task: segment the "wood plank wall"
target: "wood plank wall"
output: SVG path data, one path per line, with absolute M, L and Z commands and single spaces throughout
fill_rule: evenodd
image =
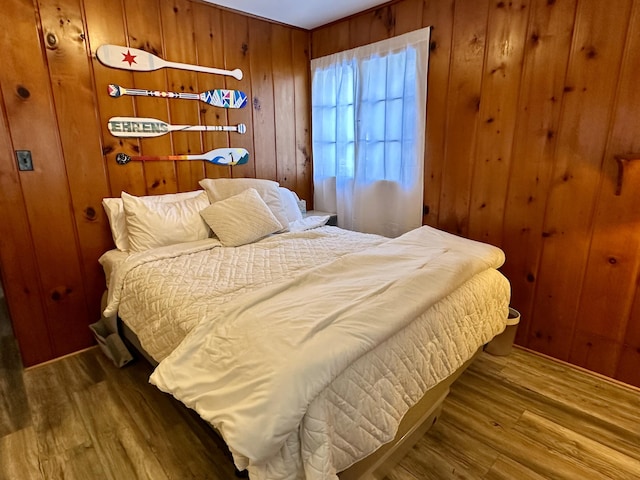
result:
M 640 160 L 630 164 L 624 178 L 620 196 L 615 194 L 618 171 L 613 155 L 624 153 L 640 153 L 640 55 L 640 0 L 619 0 L 613 3 L 594 0 L 400 0 L 312 31 L 312 58 L 318 57 L 432 25 L 425 163 L 425 224 L 501 246 L 508 260 L 502 270 L 512 283 L 512 305 L 522 313 L 517 339 L 518 344 L 640 387 Z
M 0 270 L 12 320 L 25 365 L 32 365 L 88 346 L 94 343 L 87 325 L 99 319 L 100 296 L 106 285 L 98 257 L 113 246 L 101 198 L 120 195 L 121 190 L 140 195 L 193 190 L 201 178 L 240 176 L 274 179 L 295 191 L 311 205 L 309 81 L 309 32 L 256 19 L 196 1 L 182 0 L 5 0 L 0 18 L 0 46 L 3 53 L 0 78 Z M 172 61 L 243 70 L 243 80 L 177 70 L 136 73 L 104 67 L 95 58 L 96 47 L 107 43 L 143 49 Z M 116 139 L 107 132 L 107 120 L 112 116 L 151 116 L 175 124 L 247 124 L 248 134 L 182 132 L 151 139 Z M 199 92 L 215 88 L 239 89 L 248 93 L 250 106 L 241 110 L 228 111 L 195 101 L 136 97 L 110 98 L 106 86 L 111 83 L 133 88 Z M 252 161 L 241 167 L 219 167 L 201 162 L 150 162 L 118 166 L 114 159 L 117 152 L 153 154 L 197 153 L 225 146 L 248 148 Z M 31 150 L 35 170 L 18 172 L 14 150 Z

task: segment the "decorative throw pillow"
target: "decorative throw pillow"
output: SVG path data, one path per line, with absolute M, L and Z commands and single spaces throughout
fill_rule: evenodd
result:
M 124 210 L 122 198 L 103 198 L 102 204 L 108 219 L 112 235 L 116 248 L 122 251 L 129 251 L 129 243 Z M 202 190 L 169 194 L 156 195 L 137 197 L 152 203 L 163 202 L 173 202 L 180 201 L 196 197 L 202 194 Z
M 212 204 L 200 212 L 204 219 L 224 246 L 230 247 L 243 245 L 254 242 L 284 228 L 255 189 L 249 188 L 238 194 Z
M 254 188 L 281 224 L 285 231 L 288 227 L 288 219 L 283 207 L 279 190 L 279 184 L 274 181 L 264 179 L 244 178 L 233 179 L 223 178 L 218 179 L 204 179 L 199 182 L 200 186 L 206 190 L 212 204 L 238 194 L 249 188 Z
M 142 251 L 168 245 L 205 239 L 209 237 L 209 229 L 198 213 L 209 205 L 208 195 L 203 191 L 198 196 L 173 202 L 157 201 L 142 197 L 136 197 L 123 192 L 122 197 L 125 214 L 125 218 L 129 241 L 131 251 Z

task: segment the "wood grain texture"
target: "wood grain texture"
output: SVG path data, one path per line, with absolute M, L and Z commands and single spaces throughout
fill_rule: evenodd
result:
M 195 30 L 192 3 L 187 0 L 174 0 L 170 2 L 161 2 L 160 7 L 163 41 L 167 58 L 178 62 L 190 64 L 198 64 L 198 59 L 194 35 Z M 222 77 L 214 75 L 203 75 L 193 72 L 177 69 L 167 69 L 168 90 L 178 92 L 199 93 L 215 87 Z M 205 162 L 177 162 L 175 166 L 177 178 L 177 191 L 188 191 L 198 189 L 198 181 L 205 177 Z M 199 110 L 201 101 L 184 101 L 172 100 L 168 102 L 170 123 L 178 125 L 198 125 L 200 119 Z M 171 137 L 173 151 L 179 154 L 194 154 L 204 152 L 201 134 L 196 132 L 172 132 Z M 201 89 L 198 79 L 207 81 Z M 210 125 L 219 125 L 216 121 Z M 208 66 L 216 65 L 202 64 Z
M 423 198 L 424 210 L 423 223 L 437 228 L 440 210 L 440 198 L 442 190 L 442 173 L 445 165 L 446 125 L 448 98 L 448 89 L 450 70 L 452 37 L 453 31 L 454 0 L 445 1 L 430 1 L 424 3 L 422 26 L 433 26 L 431 33 L 428 79 L 426 129 L 425 147 L 424 188 Z M 398 5 L 398 10 L 402 10 L 402 6 Z
M 3 109 L 0 113 L 0 187 L 2 193 L 0 197 L 0 209 L 4 221 L 0 222 L 0 235 L 2 239 L 2 246 L 0 250 L 0 274 L 6 296 L 15 300 L 11 310 L 14 324 L 14 330 L 19 340 L 22 357 L 27 364 L 45 361 L 53 356 L 53 347 L 47 331 L 46 318 L 40 281 L 37 270 L 37 260 L 33 251 L 33 241 L 29 227 L 26 208 L 21 188 L 19 175 L 8 128 L 8 122 Z
M 454 384 L 439 420 L 386 476 L 387 480 L 513 479 L 586 478 L 634 479 L 640 475 L 640 432 L 635 421 L 640 413 L 640 392 L 571 366 L 517 348 L 507 357 L 496 357 L 483 353 Z M 215 480 L 235 478 L 230 454 L 218 436 L 195 414 L 148 383 L 151 368 L 142 361 L 134 362 L 119 370 L 95 348 L 23 372 L 19 365 L 8 365 L 20 372 L 26 386 L 28 422 L 20 429 L 0 435 L 0 479 L 24 478 L 37 479 L 133 478 L 148 479 L 181 478 L 205 478 Z M 7 415 L 0 402 L 0 418 Z
M 536 304 L 531 320 L 536 330 L 542 334 L 542 338 L 534 337 L 529 339 L 529 345 L 537 350 L 565 360 L 569 358 L 572 338 L 576 328 L 578 307 L 585 270 L 598 183 L 601 174 L 608 129 L 610 125 L 623 49 L 629 19 L 631 2 L 621 2 L 616 9 L 605 8 L 598 2 L 582 1 L 578 4 L 572 49 L 569 61 L 551 183 L 548 194 L 543 230 L 545 234 L 537 279 Z M 589 323 L 589 319 L 580 319 L 581 324 Z M 619 25 L 615 30 L 608 25 Z
M 0 297 L 0 321 L 0 344 L 0 438 L 30 426 L 31 423 L 26 394 L 22 377 L 22 365 L 17 344 L 10 326 L 6 309 L 6 302 Z
M 394 5 L 394 35 L 399 35 L 413 31 L 422 28 L 423 22 L 424 0 L 408 0 L 410 1 L 400 2 Z
M 296 137 L 296 130 L 295 115 L 290 114 L 295 111 L 295 84 L 293 72 L 292 37 L 290 29 L 277 25 L 272 25 L 271 35 L 273 48 L 272 63 L 273 90 L 274 100 L 276 156 L 277 162 L 277 181 L 283 186 L 297 191 Z
M 483 0 L 478 2 L 467 2 L 457 3 L 453 25 L 450 71 L 448 84 L 447 101 L 446 134 L 438 222 L 441 227 L 464 236 L 468 231 L 469 210 L 475 147 L 477 140 L 476 134 L 479 116 L 482 75 L 485 53 L 489 1 Z
M 125 17 L 127 28 L 128 46 L 144 50 L 170 61 L 179 61 L 167 56 L 164 48 L 161 4 L 167 3 L 157 0 L 127 0 L 124 4 Z M 178 186 L 177 181 L 177 163 L 168 161 L 144 162 L 144 167 L 146 186 L 146 192 L 154 195 L 175 192 Z M 168 90 L 168 75 L 182 75 L 173 72 L 169 69 L 161 69 L 151 72 L 133 72 L 133 88 L 138 88 L 150 90 Z M 142 97 L 134 97 L 136 115 L 142 117 L 164 119 L 169 119 L 169 99 Z M 172 139 L 170 135 L 159 136 L 140 140 L 140 153 L 144 155 L 168 155 L 172 150 Z
M 68 185 L 68 181 L 51 89 L 51 82 L 38 32 L 33 25 L 33 3 L 20 0 L 12 0 L 4 4 L 5 13 L 0 19 L 3 43 L 8 37 L 20 39 L 19 48 L 8 48 L 3 58 L 4 67 L 0 73 L 0 85 L 2 89 L 9 130 L 14 150 L 31 150 L 35 170 L 19 176 L 43 295 L 42 300 L 46 314 L 46 323 L 54 356 L 76 351 L 92 341 L 87 327 L 89 316 L 81 265 L 80 252 Z M 8 288 L 7 297 L 12 305 L 12 291 Z M 20 343 L 25 344 L 28 339 L 22 338 Z M 51 206 L 62 206 L 58 210 Z
M 640 259 L 637 255 L 640 247 L 640 211 L 637 204 L 637 197 L 632 188 L 622 189 L 620 196 L 615 193 L 616 186 L 617 164 L 612 160 L 617 153 L 640 151 L 640 140 L 637 126 L 640 122 L 640 96 L 637 86 L 637 79 L 640 74 L 640 63 L 636 61 L 635 54 L 640 46 L 640 5 L 635 1 L 627 35 L 628 41 L 622 61 L 622 68 L 618 81 L 612 124 L 605 152 L 595 214 L 591 227 L 593 231 L 578 314 L 578 318 L 589 319 L 576 326 L 577 333 L 573 342 L 570 360 L 581 366 L 614 376 L 621 351 L 621 344 L 626 343 L 627 326 L 633 323 L 630 314 L 634 297 Z M 624 180 L 627 185 L 638 185 L 640 181 L 640 168 L 628 168 Z M 612 325 L 609 318 L 618 318 L 622 320 Z M 602 289 L 603 284 L 608 286 L 606 294 Z
M 331 24 L 325 27 L 320 27 L 313 31 L 312 58 L 317 58 L 338 52 L 344 49 L 344 45 L 348 45 L 352 49 L 350 39 L 350 29 L 349 22 L 344 21 Z
M 222 25 L 222 34 L 224 38 L 224 48 L 225 68 L 229 70 L 240 68 L 243 72 L 243 80 L 239 81 L 230 78 L 226 80 L 227 88 L 240 89 L 247 95 L 248 105 L 242 109 L 228 110 L 228 116 L 230 124 L 244 123 L 248 128 L 247 134 L 235 137 L 230 143 L 230 147 L 245 148 L 249 153 L 251 158 L 255 157 L 253 121 L 253 92 L 251 82 L 249 35 L 248 25 L 249 19 L 243 16 L 224 10 L 221 15 Z M 250 161 L 249 163 L 232 169 L 232 177 L 256 177 L 256 167 L 254 162 Z
M 509 357 L 493 357 L 484 353 L 455 384 L 445 404 L 440 420 L 405 459 L 395 468 L 404 470 L 416 478 L 523 479 L 540 480 L 544 478 L 637 478 L 640 458 L 636 445 L 640 437 L 640 432 L 631 418 L 640 406 L 640 392 L 612 383 L 570 366 L 516 348 Z M 623 413 L 619 418 L 608 403 L 620 395 L 620 403 L 616 405 Z M 437 470 L 435 474 L 428 468 L 433 464 Z M 389 475 L 389 479 L 405 477 Z
M 252 87 L 252 100 L 249 108 L 253 108 L 254 161 L 256 177 L 277 180 L 276 136 L 274 106 L 274 92 L 272 72 L 272 33 L 271 25 L 265 22 L 254 19 L 249 19 L 249 49 L 250 65 L 248 75 L 250 75 Z
M 36 479 L 43 479 L 38 460 L 37 435 L 32 427 L 28 427 L 11 434 L 0 436 L 0 478 L 5 479 L 23 478 Z
M 95 52 L 101 44 L 128 45 L 123 5 L 101 2 L 85 1 L 84 5 L 87 31 L 91 32 L 88 39 L 92 54 L 92 67 L 94 75 L 94 89 L 98 106 L 98 117 L 102 132 L 102 151 L 108 174 L 111 196 L 119 196 L 122 191 L 135 195 L 146 195 L 146 182 L 143 162 L 132 162 L 124 169 L 116 163 L 115 158 L 118 153 L 124 153 L 128 155 L 136 155 L 140 153 L 140 140 L 133 138 L 116 138 L 109 133 L 107 126 L 108 119 L 114 116 L 136 116 L 134 97 L 111 98 L 107 93 L 109 84 L 113 84 L 133 88 L 133 73 L 125 70 L 112 69 L 103 65 L 95 59 Z
M 260 176 L 284 181 L 311 204 L 312 196 L 309 144 L 310 115 L 308 69 L 309 32 L 278 25 L 278 42 L 271 43 L 273 23 L 252 18 L 249 31 L 249 17 L 194 0 L 114 0 L 106 3 L 98 0 L 11 0 L 5 6 L 0 37 L 6 67 L 0 74 L 1 105 L 0 148 L 4 152 L 0 166 L 2 236 L 0 264 L 24 362 L 30 365 L 91 345 L 94 341 L 87 326 L 97 319 L 104 278 L 97 258 L 113 245 L 100 199 L 119 196 L 123 190 L 136 196 L 195 190 L 203 177 Z M 94 56 L 101 44 L 123 45 L 142 49 L 172 61 L 244 70 L 244 80 L 172 69 L 135 73 L 103 66 Z M 259 97 L 261 108 L 254 122 L 253 105 L 233 112 L 197 101 L 142 97 L 111 98 L 107 93 L 108 84 L 152 90 L 197 92 L 218 88 L 242 89 L 252 101 L 252 82 Z M 108 133 L 107 122 L 111 116 L 140 116 L 158 118 L 170 123 L 221 125 L 245 123 L 248 134 L 179 132 L 151 139 L 115 138 Z M 133 162 L 123 167 L 115 164 L 115 155 L 198 153 L 227 146 L 248 148 L 252 156 L 249 164 L 236 168 L 215 166 L 201 162 Z M 17 172 L 14 153 L 18 148 L 33 152 L 35 171 Z M 274 96 L 273 70 L 278 69 L 278 97 Z
M 64 126 L 60 131 L 60 139 L 63 152 L 74 151 L 73 155 L 64 156 L 78 240 L 82 248 L 80 252 L 87 307 L 91 318 L 100 318 L 99 303 L 104 287 L 104 273 L 95 259 L 111 247 L 109 224 L 101 204 L 101 199 L 110 195 L 105 163 L 101 161 L 102 152 L 100 142 L 101 130 L 95 112 L 97 107 L 82 15 L 81 3 L 77 0 L 67 0 L 57 1 L 43 0 L 38 3 L 43 20 L 42 25 L 46 43 L 46 52 L 58 124 Z M 78 104 L 86 105 L 90 108 L 76 109 Z
M 640 361 L 640 290 L 637 282 L 640 266 L 640 232 L 636 197 L 640 165 L 631 165 L 625 176 L 622 195 L 615 196 L 617 172 L 614 155 L 639 153 L 638 88 L 638 1 L 624 0 L 613 8 L 593 0 L 534 0 L 530 2 L 475 2 L 471 0 L 430 1 L 400 0 L 384 6 L 393 24 L 392 35 L 433 25 L 429 66 L 423 223 L 501 246 L 507 259 L 502 270 L 512 283 L 512 305 L 522 313 L 517 343 L 640 386 L 637 366 Z M 380 34 L 381 17 L 372 10 L 312 31 L 313 57 L 356 47 L 384 36 Z M 422 24 L 413 21 L 422 11 Z
M 292 54 L 294 70 L 295 121 L 296 129 L 296 160 L 297 192 L 301 199 L 307 199 L 307 210 L 313 209 L 312 162 L 310 120 L 311 113 L 310 76 L 310 43 L 309 34 L 296 30 L 292 30 Z
M 194 3 L 192 7 L 193 11 L 193 26 L 198 60 L 199 64 L 208 65 L 224 65 L 224 38 L 222 32 L 221 13 L 220 9 L 213 9 L 199 3 Z M 199 102 L 201 125 L 229 125 L 229 117 L 226 109 L 217 108 L 203 102 Z M 223 132 L 202 132 L 204 152 L 219 148 L 229 148 L 231 133 Z M 197 73 L 198 89 L 206 91 L 213 87 L 226 88 L 226 77 L 213 77 L 207 74 Z M 205 177 L 210 178 L 230 178 L 232 167 L 226 168 L 210 164 L 205 164 Z M 235 83 L 235 79 L 230 81 Z
M 112 99 L 105 94 L 109 82 L 128 87 L 178 86 L 203 91 L 210 75 L 180 74 L 170 82 L 167 71 L 135 74 L 102 66 L 93 56 L 99 44 L 108 43 L 139 47 L 164 55 L 176 55 L 205 64 L 244 69 L 245 80 L 221 79 L 222 87 L 243 89 L 253 100 L 251 68 L 261 61 L 252 57 L 248 17 L 199 2 L 142 0 L 101 2 L 97 0 L 28 1 L 12 0 L 6 3 L 0 40 L 6 65 L 1 74 L 3 116 L 0 215 L 3 219 L 0 262 L 23 359 L 29 365 L 92 342 L 85 325 L 95 320 L 96 252 L 110 241 L 98 207 L 92 222 L 86 216 L 104 190 L 114 197 L 124 190 L 139 195 L 193 188 L 202 165 L 180 166 L 174 163 L 114 165 L 114 154 L 154 150 L 170 153 L 183 148 L 234 146 L 246 147 L 259 162 L 253 140 L 276 151 L 275 178 L 288 181 L 312 209 L 312 180 L 310 138 L 309 58 L 353 47 L 422 26 L 433 25 L 426 134 L 424 222 L 454 232 L 491 239 L 504 248 L 508 258 L 503 270 L 512 283 L 513 305 L 523 312 L 517 342 L 640 386 L 640 292 L 637 287 L 640 252 L 634 194 L 639 168 L 630 168 L 620 198 L 612 193 L 615 171 L 611 156 L 638 150 L 637 93 L 638 3 L 626 0 L 612 8 L 592 0 L 534 0 L 526 4 L 529 10 L 520 73 L 515 49 L 504 58 L 510 75 L 496 80 L 487 76 L 500 58 L 499 39 L 523 29 L 523 17 L 505 2 L 480 3 L 469 0 L 401 0 L 310 32 L 268 24 L 273 45 L 264 49 L 271 62 L 259 68 L 272 77 L 275 130 L 254 129 L 253 107 L 228 112 L 187 101 L 135 98 Z M 110 116 L 143 114 L 165 119 L 185 114 L 204 123 L 246 123 L 247 135 L 211 133 L 172 137 L 185 145 L 177 146 L 170 139 L 114 139 L 105 126 Z M 235 169 L 205 166 L 203 176 L 256 176 L 256 164 Z M 36 172 L 16 172 L 13 150 L 32 150 Z M 481 121 L 485 112 L 495 114 L 498 106 L 509 134 L 498 134 Z M 286 32 L 291 35 L 291 71 L 286 65 Z M 508 177 L 496 159 L 504 157 L 510 146 Z M 55 33 L 59 49 L 49 49 L 47 33 Z M 291 148 L 291 116 L 295 118 L 295 142 Z M 77 77 L 78 97 L 68 87 Z M 272 158 L 264 171 L 275 172 Z M 514 91 L 520 81 L 514 115 Z M 504 212 L 500 212 L 500 197 L 505 197 Z M 293 92 L 284 102 L 283 89 Z M 295 158 L 295 183 L 291 183 Z
M 529 2 L 513 1 L 491 5 L 489 12 L 486 53 L 482 83 L 478 130 L 470 203 L 468 234 L 470 238 L 494 244 L 502 244 L 502 225 L 512 159 L 511 154 L 517 117 L 517 110 L 522 72 L 522 65 L 529 13 Z
M 517 336 L 518 343 L 526 345 L 530 335 L 541 336 L 541 332 L 530 329 L 537 274 L 542 246 L 544 214 L 551 175 L 561 109 L 561 100 L 564 94 L 565 77 L 573 33 L 576 0 L 562 0 L 552 3 L 536 2 L 532 5 L 526 44 L 516 130 L 514 134 L 511 168 L 503 228 L 503 247 L 508 258 L 502 270 L 512 283 L 512 303 L 521 313 L 521 322 Z

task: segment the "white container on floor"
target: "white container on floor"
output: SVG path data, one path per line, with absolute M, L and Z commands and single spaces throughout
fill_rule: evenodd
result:
M 509 355 L 512 349 L 520 319 L 520 313 L 516 310 L 510 307 L 509 308 L 505 331 L 495 337 L 486 346 L 484 350 L 493 355 L 500 356 Z

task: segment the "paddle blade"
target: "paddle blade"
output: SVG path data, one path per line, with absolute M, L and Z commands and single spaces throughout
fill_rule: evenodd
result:
M 249 153 L 246 149 L 240 148 L 224 148 L 218 149 L 208 152 L 213 154 L 205 160 L 217 165 L 228 166 L 242 165 L 248 163 L 249 159 Z
M 140 49 L 125 47 L 114 45 L 105 44 L 97 48 L 96 55 L 99 61 L 105 65 L 114 68 L 137 71 L 153 71 L 164 67 L 166 62 L 154 55 Z
M 113 84 L 109 84 L 108 87 L 108 94 L 112 97 L 116 98 L 122 96 L 123 94 L 123 89 L 118 85 Z
M 247 97 L 244 92 L 236 90 L 219 89 L 215 89 L 204 92 L 200 94 L 200 99 L 205 102 L 213 106 L 224 108 L 232 108 L 236 109 L 245 107 L 247 103 Z
M 108 122 L 108 128 L 110 133 L 116 137 L 131 137 L 144 138 L 161 136 L 170 132 L 170 125 L 154 118 L 130 117 L 111 117 Z

